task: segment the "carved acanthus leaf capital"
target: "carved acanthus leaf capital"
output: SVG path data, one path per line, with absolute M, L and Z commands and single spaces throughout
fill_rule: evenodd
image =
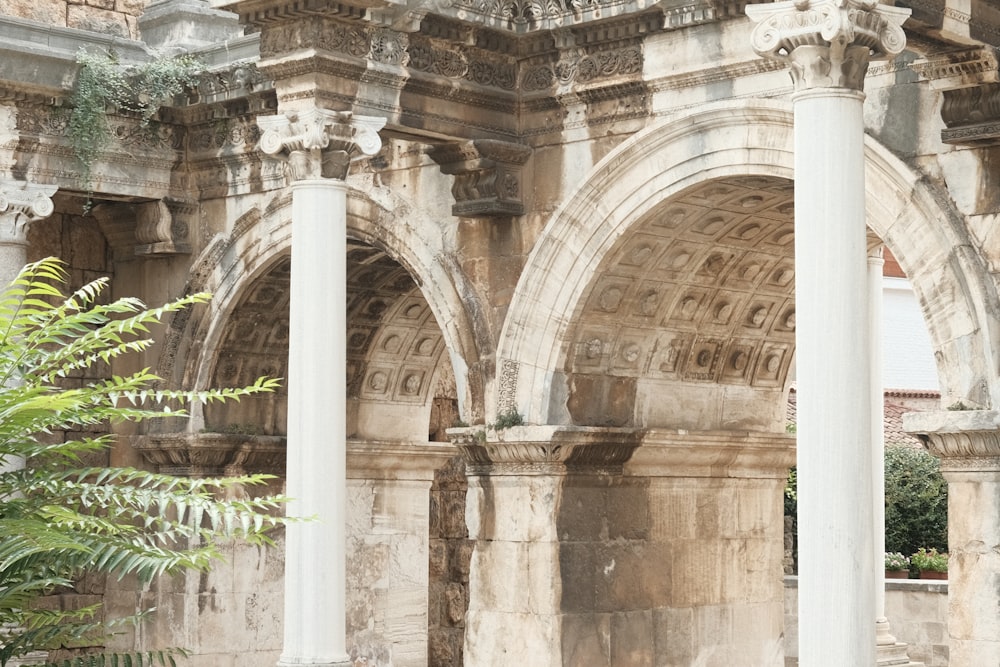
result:
M 281 115 L 258 117 L 258 124 L 263 132 L 258 146 L 264 153 L 285 161 L 293 180 L 320 178 L 346 179 L 351 159 L 359 155 L 371 156 L 377 153 L 382 144 L 378 132 L 385 124 L 385 118 L 358 116 L 350 113 L 314 108 Z
M 756 53 L 764 57 L 788 62 L 795 87 L 797 91 L 831 87 L 861 90 L 869 60 L 894 56 L 901 53 L 907 41 L 901 25 L 909 15 L 911 10 L 882 5 L 876 0 L 788 0 L 771 4 L 748 5 L 745 12 L 757 24 L 751 35 L 751 43 Z
M 53 213 L 54 205 L 51 198 L 58 188 L 54 185 L 42 185 L 17 181 L 0 180 L 0 242 L 26 244 L 28 227 L 30 223 L 47 217 Z

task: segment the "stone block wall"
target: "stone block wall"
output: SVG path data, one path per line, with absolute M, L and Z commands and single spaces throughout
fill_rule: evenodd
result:
M 908 654 L 911 661 L 922 663 L 927 667 L 949 667 L 948 612 L 948 584 L 940 581 L 894 580 L 886 583 L 886 615 L 890 623 L 891 631 L 898 641 L 908 644 Z M 785 577 L 785 652 L 789 665 L 795 665 L 798 654 L 798 632 L 797 577 Z
M 469 538 L 465 518 L 466 496 L 468 486 L 465 476 L 465 466 L 461 457 L 455 457 L 444 467 L 436 472 L 430 495 L 429 544 L 428 667 L 460 667 L 463 663 L 463 647 L 466 615 L 469 602 L 469 570 L 473 545 Z
M 133 39 L 140 38 L 136 20 L 147 4 L 149 0 L 5 0 L 0 6 L 0 13 L 20 18 L 32 20 L 51 25 L 81 29 Z

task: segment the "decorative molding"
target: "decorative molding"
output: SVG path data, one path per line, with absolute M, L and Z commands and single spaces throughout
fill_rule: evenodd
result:
M 598 51 L 579 49 L 561 51 L 559 61 L 555 63 L 547 63 L 525 68 L 521 75 L 521 89 L 527 93 L 571 86 L 578 83 L 585 84 L 600 80 L 642 73 L 644 59 L 642 45 L 634 44 L 623 47 Z
M 724 19 L 742 17 L 748 0 L 700 0 L 693 2 L 689 0 L 661 0 L 658 5 L 664 13 L 664 28 L 672 30 L 718 21 Z
M 132 437 L 132 446 L 157 467 L 157 471 L 161 473 L 196 477 L 225 475 L 231 476 L 253 473 L 284 474 L 286 458 L 286 439 L 282 436 L 270 436 L 216 433 L 170 433 Z
M 995 49 L 984 47 L 976 47 L 930 56 L 913 62 L 911 68 L 924 79 L 929 80 L 933 89 L 945 90 L 1000 82 L 1000 75 L 998 75 L 998 56 Z
M 456 176 L 451 192 L 457 201 L 452 207 L 452 213 L 457 217 L 501 216 L 516 216 L 523 215 L 521 167 L 526 163 L 531 154 L 531 147 L 521 144 L 486 139 L 441 145 L 428 153 L 440 166 L 443 173 Z
M 449 437 L 465 458 L 467 474 L 483 476 L 498 475 L 560 475 L 573 472 L 619 474 L 639 444 L 642 432 L 632 429 L 595 428 L 560 426 L 517 426 L 502 430 L 484 430 L 480 428 L 448 429 Z
M 895 56 L 902 52 L 906 39 L 901 25 L 909 15 L 909 10 L 883 5 L 876 0 L 788 0 L 771 4 L 748 5 L 745 12 L 756 24 L 751 35 L 751 44 L 755 52 L 763 57 L 788 62 L 796 91 L 834 87 L 862 91 L 864 79 L 870 59 Z
M 54 185 L 42 185 L 20 181 L 0 180 L 0 243 L 7 244 L 27 245 L 27 233 L 29 225 L 33 222 L 47 217 L 53 213 L 54 205 L 51 199 L 58 187 Z
M 910 413 L 903 415 L 903 429 L 918 438 L 933 455 L 941 459 L 941 472 L 970 473 L 981 472 L 993 474 L 1000 472 L 1000 413 L 988 410 L 961 410 L 957 411 Z
M 259 117 L 257 121 L 263 133 L 258 146 L 266 154 L 285 162 L 292 180 L 319 178 L 345 179 L 352 158 L 358 154 L 370 156 L 376 154 L 382 145 L 378 132 L 387 121 L 383 118 L 356 116 L 349 112 L 339 112 L 314 108 L 282 115 Z

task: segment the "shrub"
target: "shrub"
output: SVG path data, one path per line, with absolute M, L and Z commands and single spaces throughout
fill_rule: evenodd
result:
M 948 553 L 940 553 L 934 548 L 929 549 L 921 548 L 911 557 L 911 561 L 914 567 L 921 571 L 948 572 Z
M 267 531 L 285 522 L 277 513 L 284 499 L 275 497 L 219 499 L 245 485 L 264 483 L 264 475 L 219 480 L 180 478 L 136 469 L 86 465 L 86 458 L 113 445 L 115 435 L 86 435 L 114 423 L 180 414 L 185 403 L 236 400 L 243 396 L 274 390 L 275 381 L 262 378 L 250 387 L 192 392 L 157 389 L 158 378 L 144 370 L 128 375 L 95 380 L 81 380 L 87 369 L 149 348 L 148 328 L 165 315 L 207 299 L 207 295 L 195 294 L 153 310 L 131 297 L 103 304 L 100 299 L 106 280 L 97 280 L 64 297 L 57 285 L 66 275 L 58 260 L 48 259 L 25 267 L 13 284 L 0 294 L 0 463 L 0 516 L 0 666 L 37 650 L 98 645 L 123 620 L 105 621 L 99 605 L 55 611 L 39 603 L 44 596 L 70 586 L 84 574 L 134 575 L 142 582 L 188 569 L 205 570 L 221 555 L 220 540 L 237 536 L 255 543 L 269 543 Z M 84 665 L 169 665 L 182 650 L 88 656 Z M 68 440 L 43 436 L 65 432 Z
M 939 470 L 939 461 L 924 450 L 901 446 L 886 447 L 885 462 L 886 551 L 914 554 L 921 547 L 947 551 L 947 485 Z

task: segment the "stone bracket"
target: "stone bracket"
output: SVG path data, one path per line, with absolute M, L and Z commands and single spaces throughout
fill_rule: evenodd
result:
M 192 202 L 171 198 L 138 203 L 102 203 L 95 206 L 92 211 L 118 260 L 124 260 L 131 256 L 164 256 L 191 253 L 188 235 L 197 206 Z
M 186 254 L 191 253 L 191 247 L 187 240 L 190 227 L 189 219 L 197 209 L 196 204 L 170 198 L 136 205 L 136 239 L 138 243 L 135 248 L 135 255 L 142 256 Z
M 451 212 L 457 217 L 519 216 L 524 214 L 524 207 L 522 198 L 523 166 L 531 155 L 531 148 L 525 145 L 502 141 L 484 139 L 441 145 L 430 151 L 430 157 L 440 166 L 443 173 L 456 176 L 451 192 L 456 200 Z
M 943 91 L 944 98 L 941 111 L 942 118 L 946 126 L 941 135 L 944 143 L 960 145 L 1000 145 L 1000 83 L 987 83 L 980 85 Z

